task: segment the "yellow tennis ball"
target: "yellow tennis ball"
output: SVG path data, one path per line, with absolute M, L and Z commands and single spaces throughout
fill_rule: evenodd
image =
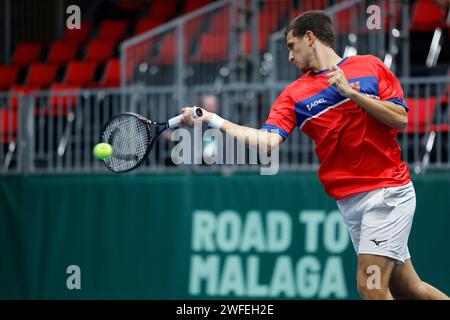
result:
M 108 158 L 112 155 L 113 151 L 113 149 L 111 145 L 107 143 L 100 143 L 96 145 L 95 146 L 93 150 L 93 154 L 97 159 L 104 160 Z

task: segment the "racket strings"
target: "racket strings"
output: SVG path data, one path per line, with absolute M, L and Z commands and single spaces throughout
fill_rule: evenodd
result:
M 152 137 L 146 125 L 136 117 L 128 115 L 123 115 L 114 119 L 104 130 L 103 139 L 107 142 L 112 145 L 113 151 L 113 155 L 109 158 L 105 160 L 105 164 L 115 171 L 120 172 L 129 170 L 139 165 L 143 160 L 149 147 Z

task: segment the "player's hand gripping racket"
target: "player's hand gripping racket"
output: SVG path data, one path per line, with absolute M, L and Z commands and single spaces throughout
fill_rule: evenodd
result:
M 113 152 L 111 156 L 104 160 L 106 167 L 112 171 L 119 173 L 128 172 L 140 166 L 146 159 L 155 142 L 166 129 L 179 127 L 184 115 L 179 115 L 170 119 L 164 123 L 157 123 L 142 116 L 134 113 L 121 113 L 110 119 L 103 127 L 101 135 L 101 139 L 112 146 Z M 203 113 L 201 108 L 196 108 L 192 110 L 194 118 L 201 117 Z

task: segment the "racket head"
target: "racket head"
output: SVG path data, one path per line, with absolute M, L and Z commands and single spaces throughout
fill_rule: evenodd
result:
M 153 138 L 150 126 L 152 122 L 141 115 L 129 112 L 116 115 L 103 125 L 101 135 L 101 140 L 111 145 L 113 150 L 112 154 L 108 159 L 103 160 L 106 167 L 110 170 L 117 173 L 122 173 L 130 171 L 137 168 L 146 160 L 151 148 Z

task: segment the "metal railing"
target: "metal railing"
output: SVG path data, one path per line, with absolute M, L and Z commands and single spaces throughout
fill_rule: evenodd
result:
M 248 1 L 222 0 L 189 14 L 180 17 L 160 27 L 125 41 L 121 46 L 122 87 L 133 85 L 153 86 L 172 85 L 176 87 L 179 102 L 184 101 L 189 87 L 201 84 L 215 84 L 219 90 L 222 85 L 237 82 L 292 81 L 298 74 L 288 65 L 285 40 L 281 31 L 295 15 L 305 10 L 320 8 L 324 1 L 309 2 L 282 0 L 254 0 Z M 336 52 L 343 56 L 369 53 L 380 57 L 388 63 L 392 70 L 396 72 L 395 57 L 399 50 L 397 43 L 398 33 L 386 33 L 386 20 L 390 28 L 399 28 L 399 19 L 392 18 L 399 14 L 400 6 L 399 1 L 389 0 L 357 0 L 339 1 L 327 1 L 325 12 L 331 16 L 336 29 Z M 367 8 L 374 3 L 381 11 L 381 25 L 374 29 L 368 29 L 367 22 L 368 17 Z
M 106 168 L 92 156 L 92 147 L 100 141 L 100 128 L 110 117 L 120 112 L 133 111 L 157 121 L 164 121 L 179 113 L 180 107 L 197 104 L 202 95 L 213 93 L 219 98 L 220 114 L 233 122 L 252 127 L 261 127 L 269 112 L 272 103 L 289 82 L 300 75 L 289 62 L 282 32 L 272 33 L 266 53 L 260 55 L 257 49 L 259 41 L 258 13 L 268 1 L 257 0 L 249 1 L 223 0 L 177 19 L 163 26 L 127 41 L 121 46 L 122 85 L 121 89 L 105 89 L 50 92 L 46 91 L 34 92 L 26 96 L 12 93 L 0 94 L 0 174 L 86 174 L 106 172 Z M 401 78 L 407 102 L 411 105 L 409 128 L 397 137 L 403 151 L 403 158 L 417 172 L 423 172 L 428 168 L 450 169 L 450 143 L 448 137 L 449 109 L 449 77 Z M 397 41 L 390 36 L 386 45 L 383 31 L 360 32 L 359 28 L 366 23 L 366 6 L 375 1 L 352 0 L 343 2 L 338 1 L 326 10 L 335 20 L 336 25 L 344 33 L 337 37 L 337 46 L 339 53 L 355 51 L 359 54 L 370 53 L 386 58 Z M 255 171 L 259 167 L 254 165 L 172 165 L 171 151 L 175 143 L 167 137 L 161 139 L 147 161 L 137 172 L 208 172 L 225 170 L 240 171 Z M 280 171 L 315 171 L 319 164 L 312 141 L 296 129 L 279 150 Z M 197 51 L 204 31 L 215 27 L 218 33 L 225 32 L 227 36 L 218 35 L 216 45 L 228 48 L 222 60 L 212 59 L 206 53 Z M 243 46 L 242 35 L 250 30 L 252 47 L 250 51 Z M 275 9 L 269 19 L 282 19 Z M 343 18 L 353 19 L 351 24 L 344 23 Z M 288 13 L 293 2 L 280 0 L 289 4 Z M 160 55 L 160 50 L 167 50 L 167 54 Z M 249 16 L 247 9 L 253 10 Z
M 126 111 L 133 111 L 157 121 L 164 121 L 177 114 L 182 106 L 196 104 L 200 97 L 214 91 L 214 85 L 199 85 L 191 88 L 184 105 L 177 104 L 177 95 L 172 86 L 163 87 L 85 90 L 53 93 L 45 91 L 32 93 L 28 96 L 0 94 L 0 168 L 2 174 L 82 174 L 105 173 L 106 169 L 101 162 L 92 156 L 92 147 L 100 141 L 100 133 L 102 125 L 115 114 Z M 448 138 L 449 117 L 448 102 L 450 98 L 450 78 L 446 77 L 432 78 L 401 79 L 410 109 L 410 123 L 408 129 L 398 135 L 398 141 L 403 151 L 403 159 L 417 172 L 422 172 L 426 169 L 450 169 L 450 142 Z M 262 83 L 256 84 L 226 84 L 218 95 L 221 116 L 236 123 L 257 128 L 262 126 L 269 112 L 274 97 L 284 89 L 285 84 L 281 82 L 273 84 Z M 237 171 L 258 171 L 258 165 L 173 165 L 170 154 L 177 143 L 166 137 L 160 139 L 147 161 L 137 172 L 167 173 L 174 172 L 210 172 L 226 170 Z M 314 152 L 314 144 L 310 139 L 296 129 L 281 147 L 279 151 L 280 171 L 311 171 L 317 169 L 319 162 Z

